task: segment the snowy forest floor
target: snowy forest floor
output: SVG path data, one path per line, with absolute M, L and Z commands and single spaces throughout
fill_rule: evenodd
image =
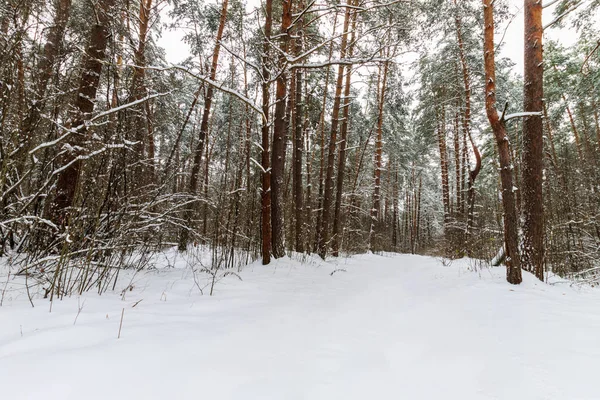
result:
M 214 296 L 201 295 L 198 287 L 208 283 L 206 275 L 193 275 L 184 258 L 173 252 L 164 256 L 158 269 L 120 277 L 117 291 L 100 296 L 90 293 L 53 302 L 51 313 L 49 300 L 37 299 L 33 309 L 24 290 L 9 284 L 0 313 L 0 392 L 3 399 L 294 399 L 529 399 L 597 399 L 600 358 L 600 290 L 573 286 L 563 280 L 546 285 L 525 272 L 523 285 L 512 286 L 505 282 L 503 268 L 474 270 L 473 263 L 463 259 L 446 265 L 436 258 L 405 255 L 365 255 L 324 263 L 312 258 L 303 263 L 286 258 L 265 266 L 250 264 L 241 273 L 241 281 L 235 276 L 227 276 L 216 283 Z M 123 308 L 121 339 L 117 338 Z

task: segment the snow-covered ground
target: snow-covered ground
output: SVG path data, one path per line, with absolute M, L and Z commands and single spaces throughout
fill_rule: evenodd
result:
M 331 263 L 279 260 L 269 266 L 249 265 L 238 277 L 228 276 L 216 284 L 214 296 L 202 295 L 183 259 L 170 261 L 176 266 L 122 278 L 121 289 L 133 285 L 120 296 L 120 290 L 100 296 L 91 293 L 55 302 L 50 313 L 48 300 L 37 300 L 33 309 L 23 292 L 8 290 L 0 311 L 0 398 L 5 399 L 291 399 L 463 399 L 600 399 L 600 290 L 572 287 L 566 283 L 543 284 L 527 273 L 521 286 L 506 284 L 502 268 L 474 271 L 465 260 L 446 266 L 434 258 L 404 255 L 386 256 L 366 255 Z M 124 314 L 121 338 L 117 340 L 122 310 Z

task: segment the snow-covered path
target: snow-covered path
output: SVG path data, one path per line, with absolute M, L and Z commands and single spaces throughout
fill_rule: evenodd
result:
M 242 272 L 243 282 L 229 276 L 217 284 L 215 296 L 200 295 L 188 268 L 163 269 L 134 277 L 133 290 L 125 292 L 124 300 L 117 294 L 87 295 L 54 303 L 51 314 L 48 301 L 38 300 L 33 310 L 25 297 L 13 291 L 0 309 L 0 397 L 8 399 L 291 399 L 528 399 L 599 399 L 598 372 L 600 365 L 600 290 L 587 289 L 575 290 L 565 284 L 545 285 L 526 273 L 524 284 L 514 287 L 503 281 L 503 268 L 473 272 L 464 260 L 445 267 L 437 259 L 403 255 L 385 257 L 368 255 L 341 261 L 340 265 L 312 263 L 305 265 L 285 259 L 268 266 L 251 265 Z M 117 338 L 121 309 L 125 308 L 121 340 Z M 329 275 L 335 267 L 347 270 Z M 75 324 L 79 304 L 84 304 Z

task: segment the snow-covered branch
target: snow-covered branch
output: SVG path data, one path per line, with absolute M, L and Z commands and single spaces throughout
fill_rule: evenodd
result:
M 156 93 L 128 103 L 118 106 L 99 113 L 83 123 L 75 127 L 68 128 L 52 120 L 59 128 L 67 132 L 54 140 L 45 142 L 37 146 L 33 149 L 29 151 L 30 156 L 40 150 L 57 145 L 71 134 L 77 132 L 87 125 L 89 125 L 97 120 L 112 114 L 126 109 L 143 103 L 152 99 L 172 94 L 172 91 L 165 93 Z
M 586 2 L 585 0 L 581 0 L 573 5 L 560 15 L 550 22 L 548 24 L 544 25 L 542 29 L 545 30 L 561 20 L 566 16 Z
M 144 67 L 145 69 L 163 72 L 165 71 L 176 70 L 183 72 L 225 93 L 230 94 L 249 106 L 254 110 L 265 120 L 267 120 L 261 108 L 250 99 L 240 92 L 234 89 L 227 87 L 222 83 L 216 81 L 206 76 L 197 74 L 182 66 L 178 65 L 173 65 L 166 67 L 162 67 L 150 66 Z
M 542 116 L 544 112 L 538 111 L 540 112 L 523 112 L 510 114 L 503 116 L 503 120 L 506 122 L 512 119 L 520 118 L 524 118 L 532 116 Z
M 291 68 L 296 68 L 311 69 L 322 68 L 335 65 L 353 65 L 358 64 L 377 63 L 381 63 L 391 61 L 391 59 L 387 58 L 359 58 L 357 59 L 342 59 L 334 60 L 318 63 L 295 64 Z
M 542 8 L 546 8 L 551 6 L 560 1 L 561 0 L 550 0 L 550 1 L 544 4 L 542 4 Z

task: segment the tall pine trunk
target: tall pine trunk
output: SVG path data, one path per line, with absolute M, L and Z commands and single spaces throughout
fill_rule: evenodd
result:
M 331 207 L 333 199 L 334 179 L 334 172 L 336 145 L 339 126 L 339 115 L 345 66 L 341 63 L 338 67 L 335 95 L 332 114 L 331 127 L 328 150 L 326 175 L 324 185 L 325 187 L 323 199 L 323 203 L 322 220 L 320 228 L 318 244 L 318 253 L 320 257 L 324 259 L 327 253 L 329 241 L 329 228 L 331 221 Z M 344 19 L 341 45 L 340 52 L 340 59 L 345 60 L 348 40 L 348 31 L 350 19 L 350 7 L 346 7 Z M 352 0 L 347 0 L 347 5 L 351 6 Z
M 484 32 L 485 88 L 485 104 L 487 116 L 495 136 L 499 155 L 502 192 L 502 202 L 504 213 L 504 234 L 507 274 L 507 281 L 512 284 L 518 284 L 522 281 L 518 243 L 518 219 L 516 210 L 509 143 L 504 120 L 499 116 L 496 107 L 496 87 L 494 33 L 493 0 L 483 0 L 484 10 Z
M 209 119 L 213 97 L 214 89 L 212 85 L 208 85 L 206 91 L 204 107 L 200 128 L 198 142 L 195 149 L 188 188 L 188 193 L 193 196 L 197 192 L 199 176 L 203 151 L 204 150 L 206 137 L 208 133 Z M 215 81 L 221 41 L 223 34 L 224 28 L 227 17 L 228 0 L 223 0 L 220 20 L 214 47 L 210 72 L 210 80 Z M 181 230 L 179 242 L 179 250 L 184 251 L 187 247 L 189 239 L 189 230 L 185 227 Z M 193 208 L 186 213 L 186 222 L 190 222 L 194 213 Z
M 344 88 L 343 114 L 340 132 L 341 135 L 338 162 L 336 194 L 333 223 L 332 255 L 337 257 L 339 254 L 343 224 L 341 209 L 345 171 L 346 157 L 347 139 L 349 123 L 350 99 L 350 93 L 352 69 L 350 65 L 346 69 Z M 354 10 L 352 13 L 352 32 L 348 52 L 349 59 L 353 56 L 354 45 L 356 34 L 356 26 L 357 14 Z M 354 2 L 355 6 L 358 3 Z
M 474 221 L 475 187 L 474 188 L 475 181 L 481 169 L 481 155 L 472 137 L 471 126 L 471 86 L 468 66 L 464 48 L 462 32 L 462 25 L 460 16 L 457 9 L 455 17 L 455 25 L 462 71 L 463 82 L 465 91 L 465 98 L 463 124 L 463 129 L 470 142 L 475 158 L 475 167 L 469 171 L 469 175 L 467 193 L 467 222 L 465 234 L 465 238 L 467 249 L 467 253 L 470 253 L 470 236 Z M 455 7 L 458 1 L 454 0 Z
M 369 250 L 373 250 L 373 237 L 377 228 L 380 217 L 381 199 L 380 190 L 381 192 L 381 177 L 383 150 L 383 128 L 384 106 L 386 90 L 389 61 L 384 61 L 383 70 L 381 80 L 381 87 L 378 102 L 378 113 L 376 139 L 375 144 L 374 167 L 374 187 L 372 199 L 372 206 L 370 214 L 371 219 L 370 224 L 368 246 L 369 244 Z
M 541 115 L 525 117 L 523 124 L 523 169 L 522 173 L 523 181 L 523 246 L 522 255 L 523 267 L 528 270 L 533 271 L 538 278 L 543 281 L 544 277 L 544 218 L 542 190 L 543 178 L 543 123 Z M 542 17 L 542 3 L 537 0 L 524 0 L 524 21 L 525 27 L 524 60 L 524 112 L 542 112 L 543 106 L 543 90 Z
M 444 209 L 444 225 L 445 233 L 446 235 L 449 223 L 451 210 L 449 189 L 448 156 L 446 137 L 445 109 L 445 105 L 441 104 L 441 109 L 437 114 L 438 119 L 437 126 L 438 145 L 440 156 L 440 164 L 442 187 L 442 197 Z
M 460 236 L 459 226 L 459 222 L 463 218 L 461 218 L 462 190 L 461 167 L 460 135 L 459 120 L 459 114 L 458 112 L 454 115 L 453 134 L 454 158 L 455 168 L 455 185 L 456 189 L 455 198 L 455 202 L 454 228 L 453 230 L 456 237 L 452 239 L 455 240 Z
M 276 101 L 274 117 L 274 125 L 271 160 L 271 215 L 272 233 L 271 237 L 272 249 L 272 253 L 275 258 L 283 257 L 285 253 L 284 240 L 285 233 L 284 226 L 284 189 L 285 153 L 287 126 L 286 110 L 287 86 L 287 78 L 285 56 L 288 50 L 288 45 L 290 36 L 288 31 L 291 25 L 292 19 L 292 0 L 283 0 L 281 32 L 282 37 L 281 40 L 279 64 L 281 70 L 277 78 L 276 85 Z
M 318 177 L 318 193 L 317 216 L 315 234 L 314 250 L 318 252 L 320 240 L 320 235 L 322 231 L 322 223 L 323 211 L 322 213 L 325 185 L 324 179 L 325 173 L 325 117 L 326 113 L 328 92 L 330 76 L 330 68 L 328 65 L 326 69 L 321 111 L 320 115 L 319 126 L 320 150 L 319 179 Z M 334 44 L 332 41 L 329 48 L 328 63 L 332 60 Z M 333 29 L 333 36 L 335 36 L 337 24 L 337 11 L 334 16 Z
M 301 69 L 295 69 L 295 106 L 293 156 L 293 190 L 295 230 L 294 244 L 295 252 L 304 253 L 304 218 L 303 179 L 302 170 L 303 166 L 304 128 L 303 124 L 304 112 L 304 107 L 302 95 L 303 85 L 303 77 Z M 295 55 L 299 57 L 303 48 L 303 19 L 296 23 L 300 25 L 296 31 L 295 46 Z M 299 12 L 301 12 L 304 4 L 300 3 Z
M 149 162 L 153 163 L 153 157 L 147 161 L 145 159 L 145 151 L 149 154 L 154 151 L 154 141 L 150 115 L 151 114 L 148 102 L 145 103 L 129 110 L 131 115 L 130 119 L 131 127 L 134 133 L 134 139 L 136 143 L 133 147 L 136 160 L 136 173 L 134 176 L 134 185 L 141 186 L 152 181 L 155 166 L 146 164 Z M 140 100 L 147 95 L 147 90 L 145 81 L 146 77 L 146 62 L 145 51 L 150 19 L 150 12 L 152 8 L 152 0 L 141 0 L 140 5 L 138 21 L 139 25 L 138 30 L 138 44 L 134 51 L 134 63 L 129 102 Z M 149 171 L 145 170 L 147 165 Z
M 265 265 L 270 263 L 271 255 L 271 238 L 272 234 L 271 227 L 271 175 L 269 151 L 269 105 L 270 75 L 268 66 L 270 45 L 269 44 L 272 28 L 272 0 L 266 0 L 265 5 L 265 14 L 264 39 L 262 59 L 262 104 L 263 118 L 261 130 L 261 142 L 262 152 L 261 156 L 262 178 L 261 203 L 261 238 L 262 244 L 261 248 L 262 264 Z

